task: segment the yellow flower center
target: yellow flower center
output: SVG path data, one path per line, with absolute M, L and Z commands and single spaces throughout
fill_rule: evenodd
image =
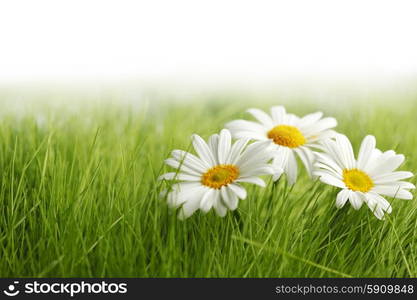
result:
M 231 165 L 219 165 L 210 169 L 202 175 L 201 183 L 206 186 L 216 189 L 220 189 L 222 186 L 226 186 L 231 183 L 237 179 L 239 175 L 239 170 L 237 166 Z
M 276 144 L 287 147 L 292 148 L 296 148 L 303 145 L 307 142 L 306 139 L 299 129 L 293 126 L 285 125 L 279 125 L 270 130 L 267 135 L 269 139 L 272 139 Z
M 355 168 L 356 169 L 345 169 L 343 172 L 343 180 L 346 185 L 350 190 L 363 192 L 367 192 L 371 190 L 373 188 L 374 184 L 372 180 L 369 175 L 364 172 L 360 170 Z

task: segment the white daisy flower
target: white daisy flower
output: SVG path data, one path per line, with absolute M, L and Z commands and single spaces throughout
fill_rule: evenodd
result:
M 274 181 L 278 180 L 284 172 L 286 173 L 289 183 L 293 184 L 297 181 L 298 168 L 295 154 L 298 155 L 305 166 L 309 175 L 312 175 L 314 159 L 315 159 L 312 148 L 319 146 L 319 141 L 334 136 L 334 130 L 329 130 L 337 125 L 337 121 L 333 118 L 322 118 L 323 114 L 322 112 L 313 113 L 300 118 L 292 114 L 288 114 L 283 106 L 275 106 L 271 108 L 271 116 L 261 110 L 257 109 L 249 109 L 248 111 L 258 122 L 242 120 L 235 120 L 225 125 L 230 130 L 235 138 L 249 138 L 260 141 L 270 141 L 274 149 L 274 156 L 272 164 L 274 168 Z
M 198 156 L 179 150 L 174 150 L 171 157 L 164 162 L 178 171 L 162 175 L 160 179 L 180 181 L 173 184 L 172 189 L 166 194 L 169 206 L 176 207 L 182 206 L 179 214 L 179 218 L 187 218 L 199 209 L 206 213 L 213 207 L 218 215 L 222 217 L 226 215 L 227 209 L 234 210 L 238 207 L 238 199 L 245 199 L 247 194 L 246 189 L 239 184 L 245 182 L 265 187 L 265 182 L 257 176 L 274 173 L 268 162 L 273 157 L 263 141 L 248 145 L 249 138 L 238 139 L 232 146 L 230 132 L 224 128 L 219 134 L 214 134 L 209 139 L 208 144 L 198 135 L 192 135 L 193 146 Z
M 385 213 L 391 213 L 392 209 L 390 204 L 383 196 L 393 197 L 400 199 L 411 200 L 414 196 L 407 190 L 416 188 L 413 184 L 401 180 L 409 178 L 413 176 L 412 172 L 398 171 L 394 171 L 404 162 L 404 156 L 397 154 L 392 150 L 383 152 L 376 148 L 376 141 L 374 136 L 369 136 L 365 137 L 361 145 L 357 161 L 355 158 L 351 143 L 345 135 L 337 134 L 335 139 L 323 141 L 324 149 L 327 153 L 316 153 L 317 159 L 315 175 L 319 176 L 321 181 L 327 184 L 338 187 L 342 189 L 337 196 L 336 205 L 339 208 L 343 207 L 348 200 L 357 211 L 365 202 L 378 219 L 383 219 Z

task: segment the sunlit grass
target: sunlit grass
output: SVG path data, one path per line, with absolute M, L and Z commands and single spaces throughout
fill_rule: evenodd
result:
M 136 107 L 101 104 L 75 108 L 70 104 L 59 108 L 44 107 L 20 114 L 3 112 L 0 122 L 0 276 L 26 276 L 209 277 L 404 277 L 417 276 L 417 206 L 415 201 L 392 200 L 393 212 L 385 221 L 378 221 L 366 206 L 356 212 L 348 205 L 339 211 L 333 206 L 337 190 L 308 179 L 304 171 L 296 186 L 288 186 L 284 178 L 277 184 L 269 183 L 266 189 L 248 186 L 248 198 L 240 202 L 238 210 L 221 219 L 211 212 L 206 215 L 199 213 L 181 222 L 159 197 L 163 185 L 155 180 L 165 169 L 163 162 L 172 149 L 190 149 L 190 134 L 197 133 L 205 138 L 222 127 L 228 121 L 244 115 L 244 110 L 250 106 L 268 108 L 270 103 L 256 101 L 251 103 L 225 97 L 214 101 L 198 101 L 190 103 L 150 102 Z M 357 148 L 364 135 L 371 133 L 377 137 L 377 146 L 383 150 L 393 149 L 406 155 L 406 162 L 402 169 L 417 172 L 417 105 L 411 101 L 405 104 L 384 106 L 382 102 L 377 105 L 327 106 L 294 102 L 288 104 L 288 110 L 300 114 L 321 110 L 339 120 L 338 130 L 348 135 Z

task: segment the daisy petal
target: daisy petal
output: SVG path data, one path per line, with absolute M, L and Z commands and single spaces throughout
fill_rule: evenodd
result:
M 409 182 L 401 181 L 395 181 L 397 182 L 390 184 L 386 184 L 389 185 L 399 187 L 402 189 L 415 189 L 416 187 L 415 185 Z
M 384 218 L 385 213 L 389 213 L 388 214 L 392 212 L 392 208 L 390 204 L 386 199 L 375 193 L 367 193 L 366 196 L 367 200 L 367 204 L 368 206 L 377 218 L 381 220 Z
M 240 167 L 240 168 L 244 168 L 244 167 L 252 164 L 261 162 L 265 162 L 272 158 L 273 152 L 269 150 L 270 144 L 271 146 L 271 142 L 267 141 L 265 142 L 256 142 L 252 144 L 249 145 L 242 154 L 240 158 L 237 160 L 236 165 Z
M 356 162 L 354 156 L 353 149 L 351 143 L 348 138 L 345 135 L 339 134 L 336 137 L 336 144 L 338 147 L 339 152 L 347 169 L 352 169 L 356 167 Z
M 329 117 L 322 119 L 313 124 L 308 127 L 303 126 L 303 133 L 307 136 L 316 136 L 320 133 L 324 131 L 326 131 L 337 126 L 337 120 L 333 118 Z
M 263 125 L 268 128 L 272 128 L 273 127 L 273 123 L 271 117 L 263 111 L 259 109 L 253 108 L 249 109 L 246 111 L 249 113 Z
M 243 182 L 255 184 L 259 186 L 264 187 L 266 186 L 265 181 L 258 177 L 244 177 L 236 180 L 236 182 Z
M 372 191 L 376 193 L 390 197 L 397 198 L 395 199 L 411 200 L 413 199 L 413 195 L 408 191 L 400 188 L 401 187 L 382 185 L 378 185 L 373 188 Z
M 193 141 L 193 145 L 196 152 L 202 160 L 208 164 L 208 165 L 212 166 L 216 165 L 216 161 L 215 160 L 213 154 L 210 150 L 210 149 L 204 140 L 199 136 L 195 134 L 194 134 L 192 139 Z
M 179 210 L 178 218 L 183 220 L 189 217 L 199 208 L 201 199 L 207 190 L 208 189 L 199 189 L 194 192 L 192 196 L 191 196 L 186 200 L 182 206 L 180 212 Z
M 201 177 L 182 173 L 173 172 L 169 172 L 158 177 L 158 180 L 175 180 L 194 181 L 200 181 L 201 179 Z
M 164 161 L 167 165 L 173 168 L 178 169 L 182 172 L 192 175 L 197 176 L 201 176 L 201 173 L 198 172 L 192 169 L 172 158 L 169 158 Z
M 241 186 L 238 184 L 233 183 L 233 184 L 228 185 L 228 186 L 239 198 L 243 200 L 247 197 L 247 193 L 245 189 Z
M 331 173 L 329 174 L 341 180 L 343 180 L 341 173 L 338 173 L 333 169 L 327 165 L 320 163 L 315 163 L 314 165 L 316 169 L 321 170 L 325 170 Z M 315 172 L 314 170 L 313 175 Z
M 357 210 L 359 210 L 361 207 L 363 203 L 363 195 L 361 193 L 357 192 L 351 192 L 349 196 L 349 201 L 354 209 Z
M 266 138 L 266 134 L 265 134 L 267 130 L 260 124 L 252 121 L 242 120 L 236 120 L 230 122 L 225 125 L 225 127 L 231 131 L 232 135 L 234 135 L 238 132 L 250 132 L 258 134 L 260 134 Z
M 322 143 L 325 148 L 326 154 L 327 152 L 330 158 L 341 168 L 339 169 L 348 169 L 348 167 L 347 162 L 346 162 L 344 157 L 338 148 L 335 141 L 328 139 L 330 140 L 326 140 L 322 141 Z
M 278 148 L 274 153 L 273 162 L 272 160 L 272 165 L 275 170 L 279 169 L 280 170 L 284 170 L 284 168 L 288 162 L 289 152 L 291 151 L 289 148 L 285 147 L 278 147 Z
M 346 185 L 342 181 L 335 177 L 328 174 L 317 171 L 313 173 L 319 177 L 322 182 L 330 185 L 344 189 L 346 189 Z
M 231 135 L 229 130 L 225 129 L 223 129 L 220 133 L 219 141 L 218 146 L 218 163 L 221 164 L 225 164 L 229 156 L 230 151 L 231 147 Z
M 200 173 L 204 173 L 209 167 L 210 169 L 210 165 L 198 158 L 192 154 L 185 151 L 179 150 L 173 150 L 171 154 L 174 159 L 188 167 L 195 170 Z
M 217 194 L 217 190 L 213 189 L 208 189 L 208 190 L 203 196 L 201 200 L 199 208 L 204 212 L 207 213 L 212 207 L 215 202 L 215 198 Z
M 342 208 L 345 204 L 347 201 L 349 197 L 351 192 L 347 189 L 343 189 L 338 193 L 336 201 L 336 207 L 338 208 Z
M 203 194 L 204 192 L 207 188 L 201 186 L 201 184 L 194 182 L 186 182 L 184 183 L 179 183 L 172 186 L 172 191 L 169 192 L 168 195 L 164 194 L 167 198 L 168 205 L 175 208 L 179 206 L 185 202 L 190 198 L 194 197 L 195 194 Z
M 272 175 L 274 172 L 273 168 L 269 165 L 263 165 L 257 164 L 257 166 L 251 167 L 242 168 L 240 169 L 241 173 L 240 173 L 242 177 L 258 176 L 265 175 Z
M 376 185 L 377 184 L 384 184 L 397 181 L 400 180 L 409 178 L 414 176 L 413 173 L 404 171 L 397 171 L 399 172 L 394 172 L 382 175 L 376 176 L 373 179 Z
M 288 183 L 291 185 L 295 184 L 295 183 L 297 179 L 298 171 L 298 167 L 297 162 L 295 158 L 294 153 L 291 151 L 289 151 L 288 156 L 288 162 L 284 168 L 284 170 L 287 175 L 288 179 Z
M 220 196 L 214 204 L 214 208 L 217 215 L 221 217 L 225 217 L 227 213 L 227 209 L 225 205 L 220 200 Z
M 237 209 L 238 205 L 238 198 L 236 194 L 231 190 L 227 187 L 223 186 L 220 191 L 223 202 L 226 206 L 228 208 L 233 211 L 233 210 Z
M 300 119 L 295 115 L 293 114 L 287 114 L 284 118 L 284 123 L 288 125 L 294 126 L 298 123 Z
M 375 148 L 376 144 L 376 140 L 374 136 L 370 135 L 369 135 L 364 138 L 364 139 L 361 144 L 359 154 L 358 156 L 357 167 L 362 170 L 367 170 L 367 166 L 369 162 L 371 156 Z
M 315 157 L 312 151 L 306 147 L 298 147 L 300 148 L 296 148 L 295 151 L 297 153 L 306 169 L 307 172 L 310 177 L 312 176 L 313 168 L 313 164 L 315 160 Z
M 219 134 L 214 134 L 210 136 L 208 143 L 208 145 L 213 155 L 216 162 L 220 161 L 219 160 L 218 157 L 219 141 Z
M 395 155 L 388 157 L 385 156 L 387 155 L 380 155 L 379 157 L 375 159 L 371 167 L 371 164 L 367 164 L 368 172 L 371 176 L 376 176 L 387 173 L 390 173 L 397 169 L 404 161 L 405 159 L 404 155 Z
M 275 125 L 283 124 L 286 113 L 286 111 L 284 107 L 282 106 L 275 106 L 271 108 L 271 113 L 272 119 Z
M 300 119 L 300 127 L 308 127 L 312 125 L 321 119 L 323 115 L 323 112 L 314 112 L 316 113 L 309 114 Z
M 315 152 L 316 158 L 317 161 L 324 165 L 326 165 L 333 170 L 334 170 L 334 172 L 341 175 L 343 172 L 342 168 L 331 158 L 328 154 Z
M 243 150 L 246 146 L 250 140 L 249 138 L 241 138 L 236 141 L 231 148 L 229 156 L 227 160 L 227 164 L 235 164 L 239 159 Z
M 247 138 L 257 141 L 265 141 L 269 140 L 266 134 L 267 133 L 260 133 L 248 131 L 237 131 L 235 132 L 231 130 L 232 133 L 234 138 L 238 139 Z
M 332 139 L 336 137 L 337 136 L 337 132 L 333 130 L 324 130 L 326 131 L 321 131 L 319 134 L 315 133 L 309 134 L 305 134 L 305 138 L 306 137 L 308 141 L 308 145 L 312 147 L 320 149 L 322 148 L 320 144 L 315 144 L 315 143 L 328 139 Z

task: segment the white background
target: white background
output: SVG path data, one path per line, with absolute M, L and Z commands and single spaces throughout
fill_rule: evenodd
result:
M 198 82 L 215 81 L 272 81 L 290 77 L 365 78 L 412 76 L 417 74 L 417 1 L 351 0 L 344 1 L 330 0 L 249 1 L 239 0 L 126 1 L 86 0 L 61 1 L 57 0 L 0 0 L 0 83 L 10 82 L 122 80 L 134 78 L 155 81 L 185 80 Z

